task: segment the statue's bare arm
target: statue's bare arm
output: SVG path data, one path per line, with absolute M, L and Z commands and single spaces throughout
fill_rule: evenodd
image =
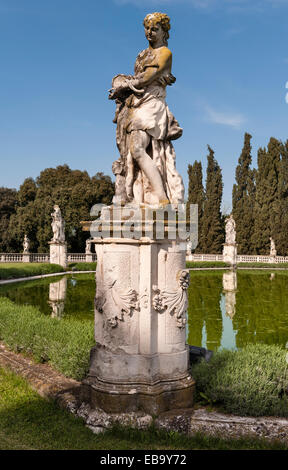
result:
M 172 60 L 172 54 L 170 50 L 165 47 L 160 52 L 155 62 L 150 64 L 146 66 L 145 71 L 135 77 L 132 81 L 133 86 L 137 88 L 142 88 L 147 86 L 160 76 L 162 75 L 164 71 L 171 72 Z

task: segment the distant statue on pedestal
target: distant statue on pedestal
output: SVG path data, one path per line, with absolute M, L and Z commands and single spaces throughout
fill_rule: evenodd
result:
M 54 213 L 51 213 L 52 219 L 52 225 L 51 223 L 53 234 L 53 239 L 49 242 L 50 248 L 50 263 L 57 264 L 62 265 L 60 266 L 67 267 L 67 245 L 65 241 L 65 222 L 61 215 L 61 211 L 58 205 L 54 205 Z
M 64 243 L 65 241 L 65 222 L 63 218 L 62 219 L 61 211 L 58 205 L 54 205 L 54 211 L 55 212 L 51 213 L 52 219 L 52 224 L 53 237 L 51 241 L 55 243 Z
M 24 238 L 23 247 L 23 254 L 28 254 L 30 249 L 30 241 L 27 235 L 25 234 Z
M 223 261 L 230 264 L 233 267 L 235 267 L 237 263 L 237 255 L 236 232 L 236 224 L 232 214 L 230 214 L 230 216 L 226 219 L 225 226 L 225 242 L 223 248 Z

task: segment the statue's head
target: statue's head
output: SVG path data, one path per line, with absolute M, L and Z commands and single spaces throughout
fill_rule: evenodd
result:
M 146 31 L 152 28 L 157 26 L 158 27 L 160 26 L 163 32 L 163 38 L 165 43 L 167 43 L 169 36 L 170 24 L 170 20 L 169 16 L 163 13 L 155 12 L 154 13 L 148 14 L 144 19 L 143 24 L 145 28 Z

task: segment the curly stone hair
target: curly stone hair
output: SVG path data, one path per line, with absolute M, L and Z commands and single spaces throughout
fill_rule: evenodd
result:
M 150 23 L 156 24 L 160 24 L 165 34 L 165 40 L 167 41 L 169 37 L 170 24 L 170 20 L 169 16 L 163 13 L 157 12 L 153 12 L 155 13 L 148 14 L 144 19 L 143 23 L 144 27 Z

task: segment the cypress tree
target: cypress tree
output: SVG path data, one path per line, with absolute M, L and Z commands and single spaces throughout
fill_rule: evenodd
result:
M 262 148 L 258 149 L 258 168 L 256 176 L 255 211 L 255 218 L 253 240 L 254 252 L 262 255 L 270 253 L 270 236 L 274 236 L 277 228 L 279 231 L 279 224 L 276 228 L 279 199 L 279 189 L 278 185 L 280 165 L 281 143 L 276 139 L 272 137 L 269 142 L 267 150 Z
M 235 176 L 236 182 L 233 187 L 232 203 L 233 209 L 232 211 L 234 219 L 236 223 L 236 229 L 238 248 L 238 252 L 244 254 L 249 254 L 253 252 L 252 242 L 251 241 L 253 233 L 254 217 L 253 219 L 254 205 L 254 195 L 255 191 L 254 176 L 254 172 L 250 167 L 252 161 L 251 150 L 251 135 L 245 132 L 244 141 L 244 145 L 241 154 L 239 158 Z
M 275 213 L 275 217 L 274 226 L 272 226 L 272 236 L 275 242 L 276 247 L 278 255 L 287 256 L 288 254 L 288 239 L 287 235 L 288 231 L 288 139 L 285 143 L 281 143 L 280 148 L 281 160 L 279 164 L 278 192 L 278 196 L 276 200 L 273 205 L 273 212 Z
M 201 162 L 195 161 L 193 165 L 188 164 L 188 174 L 189 178 L 188 195 L 187 207 L 189 210 L 190 204 L 198 204 L 198 244 L 195 250 L 196 254 L 202 251 L 201 242 L 202 223 L 204 204 L 204 189 L 202 179 L 203 179 L 202 174 L 202 166 Z
M 204 208 L 202 222 L 201 245 L 204 253 L 222 253 L 222 245 L 224 242 L 224 230 L 223 221 L 221 215 L 221 205 L 223 188 L 221 168 L 214 157 L 214 152 L 208 145 L 208 150 L 209 152 L 207 158 L 208 161 L 207 168 L 206 189 L 205 194 Z

